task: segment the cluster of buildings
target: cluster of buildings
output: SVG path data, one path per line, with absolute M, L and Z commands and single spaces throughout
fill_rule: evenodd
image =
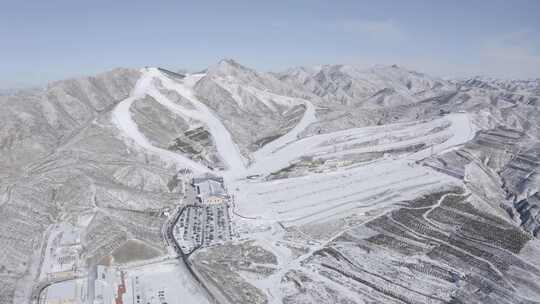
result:
M 123 269 L 113 266 L 97 265 L 88 269 L 88 276 L 80 276 L 86 269 L 82 264 L 81 254 L 82 250 L 80 227 L 65 223 L 61 223 L 54 227 L 48 242 L 42 272 L 42 280 L 54 283 L 45 288 L 40 295 L 40 304 L 128 304 L 165 304 L 177 296 L 167 280 L 156 279 L 161 275 L 153 272 Z M 231 198 L 228 194 L 222 178 L 209 175 L 197 177 L 192 177 L 186 193 L 190 203 L 183 208 L 173 228 L 173 236 L 183 253 L 188 254 L 198 248 L 230 240 L 233 236 L 230 217 Z M 163 275 L 167 276 L 175 273 L 166 269 Z
M 53 228 L 47 245 L 41 276 L 43 279 L 50 280 L 55 280 L 73 277 L 75 277 L 80 263 L 80 257 L 82 249 L 80 229 L 68 223 L 60 223 Z
M 93 285 L 93 294 L 92 296 L 93 300 L 92 304 L 107 304 L 109 303 L 122 304 L 122 296 L 125 291 L 125 285 L 124 276 L 122 272 L 120 275 L 120 283 L 118 286 L 118 274 L 115 268 L 99 265 L 94 268 L 95 274 L 95 278 L 93 282 L 89 282 Z
M 198 248 L 229 240 L 232 238 L 232 232 L 229 208 L 231 207 L 231 199 L 224 186 L 222 178 L 210 175 L 206 175 L 193 178 L 191 184 L 194 195 L 194 203 L 186 206 L 181 213 L 173 230 L 173 235 L 176 241 L 179 245 L 184 254 L 189 254 Z
M 210 175 L 206 175 L 202 177 L 194 177 L 192 180 L 192 186 L 196 189 L 198 202 L 202 204 L 218 204 L 227 203 L 230 198 L 228 195 L 223 183 L 223 178 Z

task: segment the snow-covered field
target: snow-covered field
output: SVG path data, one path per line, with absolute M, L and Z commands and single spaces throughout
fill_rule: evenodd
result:
M 87 280 L 83 279 L 78 279 L 76 280 L 71 280 L 58 283 L 52 285 L 45 289 L 41 296 L 42 296 L 42 304 L 57 304 L 64 303 L 83 304 L 87 303 L 88 295 L 88 289 Z
M 126 292 L 123 297 L 123 303 L 138 303 L 136 299 L 140 299 L 141 303 L 159 304 L 163 303 L 174 304 L 199 304 L 210 303 L 202 288 L 194 281 L 185 265 L 180 261 L 169 261 L 128 269 L 125 273 Z
M 400 156 L 388 155 L 381 159 L 348 169 L 343 169 L 338 171 L 272 181 L 250 180 L 238 180 L 232 183 L 236 200 L 236 212 L 244 217 L 277 220 L 287 225 L 299 225 L 322 219 L 343 216 L 352 210 L 365 212 L 401 201 L 445 183 L 452 182 L 451 178 L 415 163 L 431 154 L 454 148 L 470 140 L 475 134 L 467 114 L 453 114 L 435 121 L 410 125 L 392 125 L 380 127 L 357 129 L 309 137 L 290 144 L 276 151 L 263 155 L 249 170 L 250 174 L 264 175 L 286 166 L 292 161 L 300 156 L 327 153 L 335 158 L 338 154 L 383 151 L 400 146 L 410 146 L 420 143 L 426 143 L 426 149 Z M 375 144 L 359 149 L 343 149 L 356 143 L 368 142 L 378 138 L 397 138 L 407 135 L 411 138 L 400 142 L 383 142 L 379 145 Z M 448 127 L 434 134 L 424 132 L 450 122 Z M 434 141 L 441 136 L 445 141 Z M 332 141 L 331 145 L 323 145 Z
M 323 174 L 298 178 L 258 183 L 244 183 L 238 186 L 239 191 L 236 192 L 237 213 L 243 216 L 282 221 L 285 225 L 296 225 L 303 224 L 320 219 L 328 219 L 335 216 L 344 216 L 352 210 L 364 212 L 403 200 L 412 194 L 417 194 L 437 185 L 449 181 L 443 176 L 420 166 L 413 166 L 404 162 L 382 163 L 368 165 L 362 168 L 338 173 Z

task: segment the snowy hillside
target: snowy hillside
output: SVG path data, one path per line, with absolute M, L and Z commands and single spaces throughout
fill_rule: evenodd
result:
M 343 104 L 352 104 L 373 107 L 398 106 L 416 102 L 438 94 L 442 92 L 455 90 L 455 86 L 440 79 L 404 69 L 396 65 L 390 66 L 379 66 L 368 69 L 362 69 L 357 67 L 344 65 L 328 65 L 317 68 L 295 68 L 282 73 L 280 78 L 285 81 L 304 88 L 332 103 L 339 102 Z
M 292 129 L 299 122 L 310 105 L 302 97 L 302 93 L 280 81 L 271 74 L 259 73 L 231 60 L 222 60 L 215 66 L 209 68 L 208 73 L 201 78 L 194 87 L 195 94 L 213 110 L 230 132 L 238 146 L 244 156 L 249 158 L 249 154 L 271 141 L 282 136 Z
M 54 303 L 57 299 L 77 298 L 80 303 L 128 303 L 142 298 L 178 303 L 539 303 L 540 299 L 540 81 L 536 80 L 498 80 L 481 77 L 449 81 L 394 66 L 377 66 L 368 70 L 344 65 L 293 68 L 281 73 L 260 73 L 227 58 L 208 68 L 204 73 L 178 73 L 159 68 L 119 69 L 93 77 L 55 82 L 46 89 L 0 96 L 0 226 L 0 239 L 5 245 L 0 251 L 0 303 Z

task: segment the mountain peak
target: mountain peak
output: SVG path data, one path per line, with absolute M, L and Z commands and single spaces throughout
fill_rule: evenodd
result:
M 244 66 L 237 61 L 231 58 L 224 58 L 219 61 L 217 65 L 220 67 L 225 68 L 246 69 L 248 69 L 248 68 Z
M 237 76 L 241 74 L 245 74 L 247 73 L 251 74 L 255 73 L 254 71 L 233 59 L 225 58 L 220 60 L 217 64 L 213 66 L 208 69 L 208 75 L 214 75 L 223 76 L 228 75 Z

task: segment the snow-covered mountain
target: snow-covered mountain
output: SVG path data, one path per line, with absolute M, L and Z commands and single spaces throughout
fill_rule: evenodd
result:
M 392 65 L 365 69 L 344 65 L 330 65 L 313 68 L 299 67 L 278 73 L 262 73 L 226 58 L 200 73 L 178 73 L 158 68 L 118 69 L 91 77 L 59 81 L 43 89 L 0 95 L 0 221 L 0 303 L 37 303 L 40 292 L 60 282 L 82 280 L 81 286 L 91 286 L 97 265 L 120 268 L 123 272 L 142 274 L 140 266 L 151 263 L 157 282 L 170 280 L 183 301 L 237 303 L 538 303 L 540 299 L 540 80 L 500 80 L 483 77 L 447 81 Z M 212 218 L 214 207 L 203 207 L 190 178 L 210 175 L 222 180 L 231 202 L 225 209 L 231 215 L 214 226 L 197 224 L 190 231 L 214 231 L 227 224 L 231 229 L 226 241 L 209 240 L 211 246 L 198 246 L 171 280 L 158 277 L 163 265 L 177 258 L 166 228 L 179 218 L 175 212 L 191 207 L 206 211 L 205 219 Z M 48 273 L 54 263 L 47 259 L 69 227 L 76 227 L 79 242 L 64 253 L 76 269 Z M 223 218 L 223 209 L 214 215 Z
M 291 130 L 303 116 L 306 110 L 306 102 L 302 99 L 303 93 L 281 81 L 271 74 L 257 72 L 241 65 L 233 60 L 228 59 L 221 61 L 216 65 L 209 68 L 207 73 L 198 81 L 194 88 L 196 95 L 215 112 L 230 132 L 245 157 L 265 144 Z
M 508 91 L 514 93 L 527 93 L 534 94 L 538 95 L 540 91 L 540 79 L 518 80 L 499 79 L 481 76 L 477 76 L 469 79 L 463 80 L 462 81 L 464 84 L 469 86 L 488 89 L 495 90 Z
M 0 103 L 3 109 L 0 113 L 0 145 L 2 152 L 1 165 L 17 168 L 44 156 L 68 141 L 74 133 L 84 128 L 101 114 L 109 112 L 115 104 L 127 96 L 140 75 L 138 71 L 126 69 L 117 69 L 96 76 L 77 79 L 72 79 L 51 83 L 45 90 L 33 90 L 23 91 L 5 96 L 0 96 Z
M 405 105 L 435 96 L 443 92 L 456 90 L 455 86 L 443 80 L 412 71 L 407 70 L 396 65 L 388 66 L 378 66 L 368 69 L 362 69 L 354 66 L 340 65 L 327 65 L 316 68 L 294 68 L 281 74 L 280 78 L 285 81 L 308 90 L 330 102 L 339 102 L 343 104 L 351 104 L 367 107 L 381 107 Z

